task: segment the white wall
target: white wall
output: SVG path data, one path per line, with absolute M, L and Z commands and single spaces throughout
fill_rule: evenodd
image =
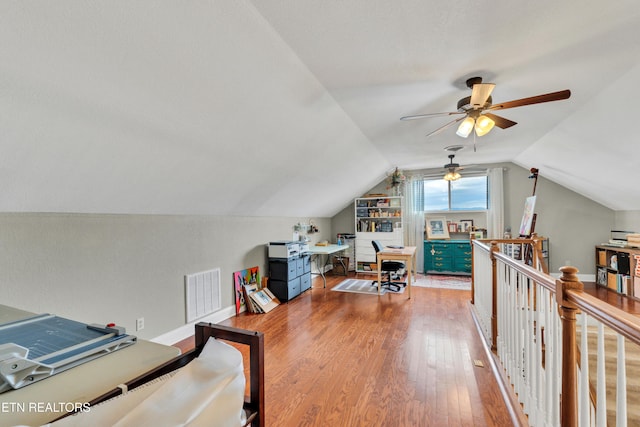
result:
M 307 218 L 230 217 L 198 216 L 55 214 L 0 214 L 0 303 L 38 313 L 50 313 L 89 323 L 118 323 L 140 338 L 152 338 L 185 325 L 184 275 L 220 267 L 223 286 L 223 309 L 234 306 L 232 273 L 258 264 L 263 276 L 267 274 L 266 244 L 271 240 L 291 239 L 294 223 L 309 222 Z M 315 218 L 320 232 L 309 236 L 315 241 L 329 238 L 330 220 Z M 145 317 L 145 330 L 135 332 L 135 319 Z
M 637 233 L 640 233 L 640 211 L 617 211 L 615 214 L 615 230 L 630 231 Z

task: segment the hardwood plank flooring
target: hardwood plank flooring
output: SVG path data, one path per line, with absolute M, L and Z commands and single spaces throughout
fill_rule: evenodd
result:
M 313 289 L 265 314 L 243 314 L 220 323 L 264 332 L 265 338 L 266 426 L 509 426 L 513 423 L 470 313 L 468 291 L 413 287 L 411 300 L 404 294 L 391 294 L 376 296 L 330 291 L 331 287 L 341 282 L 345 277 L 327 275 L 327 289 L 323 289 L 321 278 L 314 279 Z M 185 349 L 193 346 L 193 340 L 187 340 L 177 345 Z M 474 366 L 474 360 L 482 360 L 484 367 Z M 366 280 L 374 276 L 358 275 Z

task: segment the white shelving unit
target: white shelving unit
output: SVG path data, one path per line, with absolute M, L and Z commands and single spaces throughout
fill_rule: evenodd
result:
M 379 240 L 383 246 L 396 245 L 400 246 L 404 244 L 403 233 L 404 226 L 403 211 L 403 198 L 399 196 L 380 196 L 378 197 L 370 197 L 356 198 L 354 202 L 356 239 L 355 240 L 355 261 L 356 272 L 364 273 L 369 272 L 376 273 L 376 256 L 371 240 Z

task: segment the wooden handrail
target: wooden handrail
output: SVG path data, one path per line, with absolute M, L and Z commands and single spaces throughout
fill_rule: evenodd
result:
M 546 274 L 531 267 L 500 252 L 495 252 L 495 257 L 502 262 L 515 270 L 528 276 L 539 284 L 552 291 L 555 292 L 555 280 L 547 274 Z M 487 252 L 491 252 L 491 247 L 486 245 L 484 241 L 474 240 L 475 245 Z M 513 238 L 509 240 L 494 240 L 490 241 L 490 245 L 494 243 L 498 244 L 506 242 L 512 242 Z M 520 243 L 526 242 L 526 239 L 521 239 L 515 242 Z
M 569 291 L 565 296 L 579 308 L 590 316 L 598 320 L 608 327 L 627 338 L 635 344 L 640 345 L 640 318 L 626 312 L 589 294 L 578 291 Z

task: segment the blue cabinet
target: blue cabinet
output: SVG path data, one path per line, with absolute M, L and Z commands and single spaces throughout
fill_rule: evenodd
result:
M 424 243 L 424 263 L 425 273 L 442 274 L 470 275 L 472 268 L 472 254 L 470 241 L 466 240 L 426 240 Z
M 303 256 L 288 258 L 269 258 L 269 270 L 270 278 L 268 287 L 277 298 L 283 302 L 291 300 L 303 292 L 311 288 L 311 267 L 309 254 Z

